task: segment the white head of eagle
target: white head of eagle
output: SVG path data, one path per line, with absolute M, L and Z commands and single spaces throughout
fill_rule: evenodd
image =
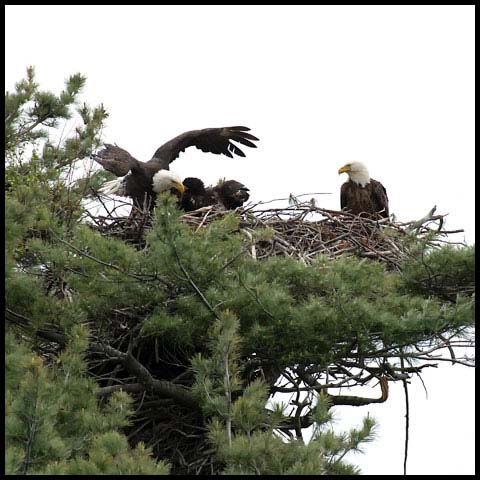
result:
M 182 193 L 186 190 L 179 175 L 171 171 L 162 169 L 157 172 L 152 178 L 153 186 L 153 191 L 156 193 L 160 193 L 168 190 L 172 188 L 176 189 Z
M 367 168 L 364 163 L 357 161 L 348 163 L 339 169 L 338 174 L 347 173 L 351 181 L 364 187 L 370 182 L 370 176 Z

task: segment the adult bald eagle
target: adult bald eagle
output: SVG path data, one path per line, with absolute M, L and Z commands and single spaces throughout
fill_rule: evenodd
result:
M 132 198 L 135 206 L 141 208 L 147 204 L 151 210 L 155 203 L 156 194 L 173 188 L 184 194 L 185 187 L 178 175 L 169 171 L 170 163 L 176 159 L 182 151 L 191 146 L 195 146 L 202 151 L 225 155 L 233 159 L 233 154 L 245 157 L 243 151 L 232 142 L 234 141 L 249 147 L 257 148 L 253 142 L 259 139 L 246 132 L 251 129 L 241 126 L 210 128 L 188 131 L 174 138 L 158 148 L 151 159 L 145 163 L 139 161 L 122 148 L 109 144 L 97 154 L 92 155 L 93 159 L 105 168 L 120 178 L 105 183 L 100 191 L 106 194 L 114 194 Z
M 389 210 L 387 193 L 385 187 L 378 181 L 370 178 L 368 170 L 364 164 L 360 162 L 352 162 L 345 165 L 338 170 L 338 174 L 347 173 L 349 177 L 349 181 L 345 182 L 341 187 L 341 208 L 349 210 L 353 214 L 357 215 L 361 213 L 365 213 L 386 218 L 389 216 Z
M 243 205 L 244 202 L 248 200 L 249 196 L 249 189 L 241 183 L 235 180 L 220 181 L 215 187 L 205 187 L 203 181 L 197 178 L 189 177 L 183 180 L 185 190 L 180 200 L 180 208 L 188 212 L 199 208 L 216 204 L 221 204 L 227 209 L 234 209 Z

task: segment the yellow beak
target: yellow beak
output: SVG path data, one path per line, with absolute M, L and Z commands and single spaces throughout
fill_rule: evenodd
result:
M 185 192 L 185 188 L 183 184 L 179 182 L 175 182 L 174 184 L 174 188 L 176 188 L 179 192 L 183 194 Z
M 345 173 L 349 172 L 350 168 L 346 165 L 342 167 L 338 170 L 338 174 Z

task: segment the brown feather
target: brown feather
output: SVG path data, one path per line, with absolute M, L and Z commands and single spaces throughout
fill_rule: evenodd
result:
M 249 196 L 248 189 L 245 185 L 235 180 L 229 180 L 220 182 L 214 187 L 205 187 L 202 181 L 197 178 L 187 177 L 183 182 L 186 189 L 180 199 L 180 208 L 186 211 L 192 211 L 202 207 L 218 204 L 222 205 L 227 209 L 234 209 L 243 205 L 244 202 L 248 200 Z
M 249 189 L 239 182 L 235 180 L 228 180 L 218 184 L 213 190 L 217 196 L 219 202 L 223 204 L 225 208 L 230 209 L 234 209 L 243 205 L 249 198 Z
M 186 212 L 193 211 L 206 206 L 214 205 L 216 202 L 216 198 L 211 189 L 206 189 L 202 180 L 192 177 L 188 177 L 183 180 L 183 184 L 186 189 L 180 199 L 180 208 Z
M 155 163 L 163 168 L 168 169 L 171 162 L 177 158 L 180 153 L 190 146 L 194 146 L 202 151 L 217 154 L 222 154 L 227 156 L 233 158 L 232 152 L 243 157 L 245 156 L 244 152 L 231 141 L 235 141 L 256 149 L 256 145 L 248 140 L 258 141 L 258 138 L 245 132 L 245 130 L 251 130 L 246 127 L 222 127 L 220 128 L 209 128 L 198 130 L 188 131 L 174 138 L 157 149 L 152 158 L 148 163 Z
M 350 180 L 342 184 L 341 189 L 341 208 L 347 210 L 356 215 L 362 213 L 373 214 L 377 214 L 381 217 L 385 218 L 389 216 L 389 212 L 388 199 L 385 187 L 378 181 L 370 178 L 370 182 L 364 187 Z
M 125 176 L 131 169 L 136 167 L 140 162 L 132 156 L 125 150 L 115 145 L 105 144 L 104 148 L 96 154 L 92 154 L 91 157 L 93 159 L 98 163 L 102 165 L 104 169 L 113 173 L 117 176 Z

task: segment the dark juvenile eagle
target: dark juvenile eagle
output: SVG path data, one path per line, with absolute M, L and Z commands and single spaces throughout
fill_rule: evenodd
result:
M 183 180 L 185 190 L 180 200 L 180 208 L 188 212 L 199 208 L 216 204 L 221 204 L 227 209 L 234 209 L 243 205 L 244 202 L 248 200 L 249 196 L 249 189 L 241 183 L 235 180 L 220 181 L 216 186 L 205 187 L 203 181 L 197 178 L 189 177 Z
M 365 213 L 386 218 L 389 216 L 389 210 L 387 193 L 385 187 L 378 181 L 370 178 L 368 170 L 364 164 L 360 162 L 352 162 L 345 165 L 338 170 L 338 174 L 347 173 L 349 177 L 348 181 L 342 184 L 341 189 L 341 208 L 347 210 L 356 215 L 361 213 Z
M 225 208 L 230 209 L 234 209 L 243 205 L 249 198 L 249 190 L 246 186 L 239 182 L 235 180 L 227 180 L 221 182 L 212 188 L 219 201 Z
M 182 151 L 191 146 L 195 146 L 202 151 L 225 155 L 233 159 L 233 154 L 245 157 L 243 151 L 232 142 L 237 142 L 246 146 L 257 148 L 253 142 L 259 139 L 247 132 L 251 129 L 241 126 L 210 128 L 188 131 L 174 138 L 158 148 L 151 159 L 146 162 L 140 162 L 123 149 L 115 145 L 105 144 L 105 148 L 91 157 L 106 169 L 120 178 L 105 183 L 100 191 L 106 194 L 113 194 L 132 198 L 135 206 L 142 208 L 145 204 L 153 208 L 155 201 L 156 194 L 174 188 L 183 194 L 186 188 L 178 175 L 169 171 L 170 163 L 176 159 Z

